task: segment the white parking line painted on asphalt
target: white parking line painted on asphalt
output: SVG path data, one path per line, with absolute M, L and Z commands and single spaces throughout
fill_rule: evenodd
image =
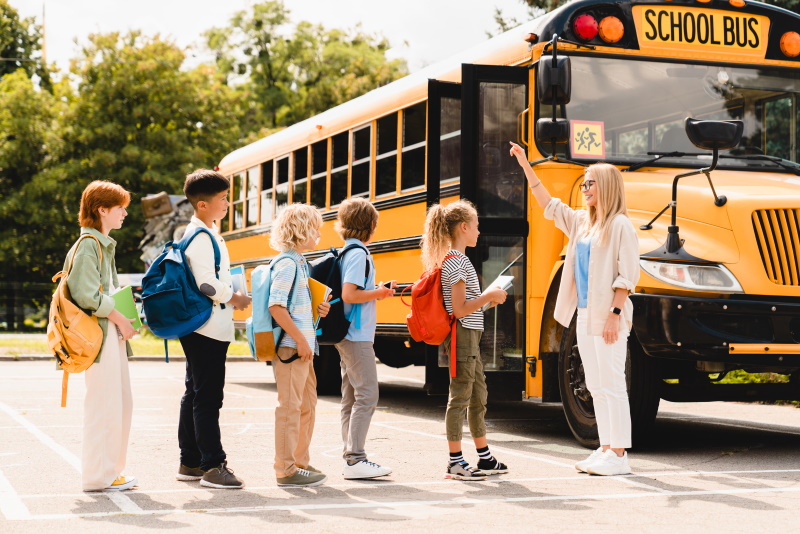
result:
M 552 501 L 596 501 L 653 498 L 662 498 L 710 496 L 775 493 L 800 493 L 800 487 L 793 486 L 785 488 L 743 488 L 712 490 L 695 490 L 656 492 L 656 491 L 614 494 L 591 494 L 558 496 L 552 495 L 542 496 L 486 498 L 473 498 L 458 496 L 451 500 L 393 501 L 373 501 L 354 503 L 296 504 L 266 506 L 216 508 L 157 510 L 145 510 L 128 514 L 140 516 L 151 515 L 149 516 L 194 513 L 238 513 L 280 511 L 306 511 L 368 509 L 381 509 L 398 510 L 411 507 L 431 507 L 473 505 L 494 505 L 508 503 L 524 503 Z M 120 516 L 122 512 L 97 512 L 81 514 L 45 514 L 32 516 L 36 520 L 53 520 Z M 471 484 L 481 484 L 481 482 L 475 482 Z
M 0 469 L 0 512 L 8 521 L 26 520 L 30 520 L 32 517 L 27 507 L 18 495 L 13 487 Z
M 734 471 L 681 471 L 638 474 L 604 477 L 588 475 L 583 473 L 570 476 L 505 478 L 492 476 L 485 482 L 500 484 L 507 483 L 518 484 L 528 482 L 537 483 L 537 489 L 541 490 L 546 487 L 542 482 L 576 481 L 607 482 L 619 481 L 623 479 L 629 481 L 640 478 L 687 477 L 726 476 L 741 475 L 743 479 L 746 475 L 800 473 L 800 468 L 789 470 L 756 470 Z M 451 485 L 457 487 L 460 482 L 442 478 L 437 480 L 409 481 L 396 482 L 376 479 L 373 483 L 363 480 L 356 483 L 325 484 L 316 489 L 322 490 L 326 488 L 341 489 L 390 488 L 395 486 L 406 487 Z M 209 488 L 197 485 L 193 485 L 179 489 L 131 490 L 128 494 L 141 494 L 145 495 L 191 493 L 212 493 L 217 492 L 228 493 L 232 490 Z M 19 495 L 20 499 L 28 500 L 33 499 L 75 498 L 84 497 L 86 493 L 70 494 L 41 494 Z M 296 489 L 306 491 L 302 488 L 288 488 L 275 485 L 267 486 L 251 486 L 246 486 L 248 491 L 291 490 Z M 650 491 L 669 491 L 645 485 Z
M 55 452 L 79 473 L 81 472 L 81 462 L 73 453 L 53 440 L 50 436 L 43 432 L 26 418 L 5 403 L 0 402 L 0 411 L 4 412 L 36 437 L 45 445 Z M 131 513 L 142 509 L 132 501 L 126 496 L 121 494 L 110 492 L 104 493 L 124 512 Z
M 380 380 L 390 380 L 408 382 L 423 384 L 426 382 L 423 380 L 407 377 L 398 376 L 392 375 L 380 374 Z
M 659 414 L 658 419 L 702 422 L 704 424 L 752 430 L 764 431 L 783 434 L 800 435 L 800 429 L 795 426 L 778 425 L 770 423 L 756 426 L 742 423 L 741 421 L 735 419 L 710 416 L 699 415 L 691 417 L 676 417 Z
M 491 448 L 496 451 L 512 456 L 521 457 L 534 460 L 541 462 L 568 468 L 573 469 L 574 465 L 519 452 L 514 450 L 492 444 Z M 372 425 L 402 432 L 425 436 L 435 438 L 441 440 L 447 440 L 446 436 L 439 435 L 392 426 L 384 423 L 373 422 Z M 487 439 L 491 442 L 491 435 L 487 435 Z M 464 438 L 462 442 L 469 442 L 468 438 Z

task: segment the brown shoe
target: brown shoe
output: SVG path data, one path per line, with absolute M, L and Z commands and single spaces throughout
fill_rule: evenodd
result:
M 181 464 L 178 472 L 175 478 L 180 481 L 196 481 L 201 479 L 206 472 L 198 467 L 192 468 Z
M 227 461 L 223 461 L 219 466 L 212 468 L 205 472 L 200 481 L 200 485 L 213 488 L 224 489 L 240 489 L 244 487 L 244 482 L 233 474 L 232 470 L 227 467 Z

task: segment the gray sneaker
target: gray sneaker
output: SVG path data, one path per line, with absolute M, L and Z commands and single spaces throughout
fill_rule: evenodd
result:
M 444 478 L 462 480 L 472 480 L 477 481 L 486 479 L 487 475 L 483 472 L 465 462 L 461 462 L 451 465 L 449 463 Z
M 212 468 L 205 472 L 200 481 L 200 485 L 213 488 L 222 489 L 240 489 L 244 487 L 244 482 L 233 474 L 233 471 L 227 468 L 227 461 L 223 461 L 219 466 Z
M 277 478 L 277 484 L 281 487 L 310 487 L 323 484 L 327 480 L 327 476 L 320 472 L 313 472 L 306 469 L 298 469 L 294 474 L 288 477 Z
M 196 481 L 201 479 L 206 472 L 198 467 L 192 468 L 181 464 L 178 472 L 176 475 L 176 480 L 183 481 Z

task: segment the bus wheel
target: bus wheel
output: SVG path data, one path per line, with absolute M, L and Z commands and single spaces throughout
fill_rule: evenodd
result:
M 599 445 L 591 393 L 586 386 L 585 376 L 576 337 L 576 322 L 574 318 L 569 329 L 565 330 L 559 354 L 559 383 L 563 407 L 570 428 L 577 441 L 583 446 L 593 448 Z M 657 413 L 660 400 L 658 362 L 645 354 L 633 332 L 629 336 L 626 363 L 626 376 L 631 416 L 633 439 L 634 444 L 646 443 L 652 436 L 651 432 Z
M 586 386 L 584 370 L 577 344 L 576 329 L 576 322 L 574 318 L 568 329 L 564 330 L 559 353 L 558 366 L 559 385 L 563 407 L 569 427 L 577 441 L 585 447 L 594 448 L 598 447 L 599 443 L 592 399 L 591 395 Z
M 313 362 L 317 381 L 317 391 L 318 395 L 341 395 L 341 376 L 340 357 L 338 351 L 335 346 L 329 345 L 320 345 L 320 354 L 314 358 Z

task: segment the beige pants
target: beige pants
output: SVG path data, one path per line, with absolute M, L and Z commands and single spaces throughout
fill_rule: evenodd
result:
M 86 395 L 84 405 L 84 416 L 82 458 L 82 485 L 84 491 L 101 490 L 111 485 L 124 469 L 132 417 L 132 398 L 125 342 L 118 337 L 115 325 L 109 322 L 108 332 L 101 351 L 100 360 L 89 367 L 85 373 Z
M 298 359 L 286 365 L 276 358 L 271 361 L 278 392 L 278 405 L 275 410 L 275 460 L 274 467 L 277 478 L 291 477 L 299 467 L 308 467 L 310 460 L 309 448 L 314 429 L 317 398 L 316 388 L 317 382 L 312 361 L 305 362 Z M 280 358 L 286 360 L 297 351 L 287 347 L 282 347 L 277 350 Z

